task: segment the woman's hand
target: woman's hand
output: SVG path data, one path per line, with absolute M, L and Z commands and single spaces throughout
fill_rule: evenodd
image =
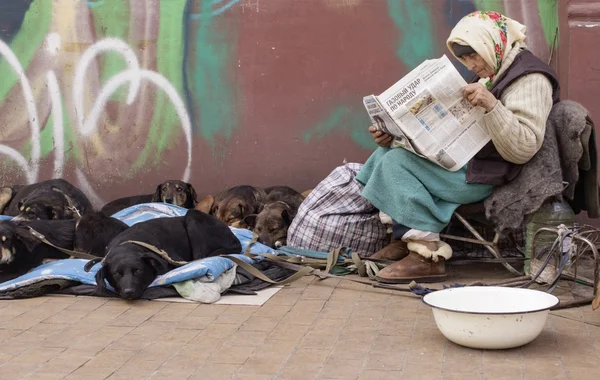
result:
M 479 106 L 483 108 L 488 112 L 492 111 L 498 101 L 491 92 L 486 89 L 482 84 L 478 83 L 474 83 L 466 85 L 463 90 L 463 97 L 467 100 L 474 106 Z
M 379 130 L 374 126 L 370 126 L 368 130 L 372 135 L 375 142 L 375 143 L 381 147 L 388 148 L 390 147 L 393 140 L 392 136 Z

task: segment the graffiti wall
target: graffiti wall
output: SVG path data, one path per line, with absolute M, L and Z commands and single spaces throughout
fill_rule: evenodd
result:
M 363 162 L 375 147 L 366 130 L 369 122 L 361 102 L 363 95 L 379 93 L 425 59 L 445 54 L 445 40 L 453 25 L 464 15 L 476 9 L 498 10 L 527 24 L 529 46 L 540 56 L 547 59 L 558 23 L 557 0 L 111 0 L 18 0 L 0 2 L 0 151 L 2 166 L 0 183 L 28 183 L 60 176 L 81 187 L 97 205 L 120 196 L 152 192 L 156 184 L 167 179 L 181 179 L 192 182 L 201 195 L 239 184 L 269 185 L 288 184 L 301 191 L 310 188 L 344 160 Z

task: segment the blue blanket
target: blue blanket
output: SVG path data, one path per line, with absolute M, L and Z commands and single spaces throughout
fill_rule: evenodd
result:
M 28 273 L 13 280 L 0 284 L 0 293 L 8 291 L 49 279 L 63 279 L 75 281 L 89 285 L 96 285 L 94 276 L 102 264 L 96 264 L 88 273 L 83 269 L 88 260 L 76 259 L 65 259 L 41 265 Z M 212 257 L 192 262 L 169 272 L 156 278 L 149 287 L 164 286 L 197 278 L 206 277 L 207 280 L 212 281 L 235 265 L 232 261 L 223 257 Z M 156 218 L 182 216 L 186 213 L 187 209 L 171 205 L 159 203 L 149 203 L 130 207 L 112 215 L 130 226 L 137 223 Z M 252 238 L 252 232 L 245 229 L 230 228 L 242 244 L 242 251 L 247 247 Z M 275 253 L 271 248 L 259 243 L 254 243 L 249 251 L 254 254 Z M 236 257 L 249 263 L 255 262 L 240 252 L 230 252 Z

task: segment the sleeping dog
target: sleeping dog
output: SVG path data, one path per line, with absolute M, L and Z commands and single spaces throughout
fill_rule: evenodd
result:
M 189 209 L 193 209 L 197 202 L 197 196 L 194 187 L 190 184 L 182 181 L 174 180 L 169 180 L 157 186 L 154 194 L 148 194 L 125 197 L 114 200 L 102 207 L 101 211 L 107 215 L 112 215 L 124 209 L 138 204 L 154 202 L 162 202 L 172 204 Z
M 80 218 L 75 225 L 74 250 L 79 252 L 88 253 L 100 257 L 104 257 L 109 243 L 117 236 L 128 228 L 128 225 L 118 219 L 108 216 L 101 212 L 87 214 Z
M 40 265 L 47 259 L 53 259 L 68 258 L 65 254 L 54 248 L 43 243 L 33 235 L 27 226 L 4 220 L 0 222 L 0 283 L 11 280 L 20 276 Z M 76 220 L 54 220 L 52 221 L 32 221 L 28 223 L 37 231 L 44 235 L 48 241 L 57 246 L 66 249 L 73 250 L 73 233 Z
M 265 207 L 257 214 L 248 215 L 245 219 L 246 224 L 249 225 L 258 236 L 258 242 L 274 248 L 278 248 L 287 244 L 287 231 L 300 206 L 304 199 L 303 195 L 288 186 L 276 186 L 265 189 L 267 195 Z
M 15 216 L 14 221 L 25 220 L 49 220 L 72 219 L 93 211 L 92 206 L 87 197 L 78 189 L 68 182 L 62 179 L 53 179 L 22 187 L 6 207 L 5 214 L 11 216 Z
M 262 210 L 267 194 L 263 189 L 253 186 L 243 185 L 234 187 L 220 193 L 214 197 L 210 195 L 201 200 L 196 207 L 196 209 L 215 216 L 220 220 L 230 226 L 238 228 L 249 228 L 244 219 L 249 215 L 258 213 Z
M 0 282 L 8 281 L 21 275 L 40 265 L 47 260 L 66 259 L 69 255 L 40 241 L 28 227 L 41 234 L 51 243 L 61 248 L 90 254 L 101 257 L 105 255 L 106 247 L 111 240 L 129 227 L 117 219 L 106 216 L 100 213 L 85 214 L 80 220 L 40 220 L 16 222 L 10 221 L 0 221 L 0 244 L 2 255 L 0 262 Z
M 241 245 L 239 241 L 227 226 L 212 216 L 196 210 L 190 210 L 184 217 L 159 218 L 136 224 L 119 234 L 109 245 L 101 267 L 96 274 L 96 281 L 99 292 L 103 292 L 105 288 L 105 280 L 112 286 L 120 297 L 128 300 L 139 299 L 148 286 L 154 281 L 157 276 L 164 274 L 185 262 L 201 259 L 207 257 L 241 252 Z M 136 241 L 149 244 L 165 252 L 167 256 L 155 252 L 130 241 Z M 99 260 L 90 260 L 84 270 L 89 271 Z
M 11 202 L 15 196 L 25 185 L 14 185 L 10 186 L 6 186 L 0 187 L 0 214 L 3 214 L 5 209 L 7 209 Z

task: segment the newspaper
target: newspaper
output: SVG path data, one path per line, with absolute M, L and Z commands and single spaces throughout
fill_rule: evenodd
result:
M 413 70 L 379 96 L 371 95 L 362 99 L 373 124 L 380 130 L 394 137 L 392 148 L 401 147 L 429 160 L 450 171 L 457 171 L 462 167 L 482 148 L 491 140 L 480 122 L 485 110 L 481 107 L 475 107 L 463 98 L 462 90 L 467 83 L 445 55 L 438 59 L 427 60 Z

